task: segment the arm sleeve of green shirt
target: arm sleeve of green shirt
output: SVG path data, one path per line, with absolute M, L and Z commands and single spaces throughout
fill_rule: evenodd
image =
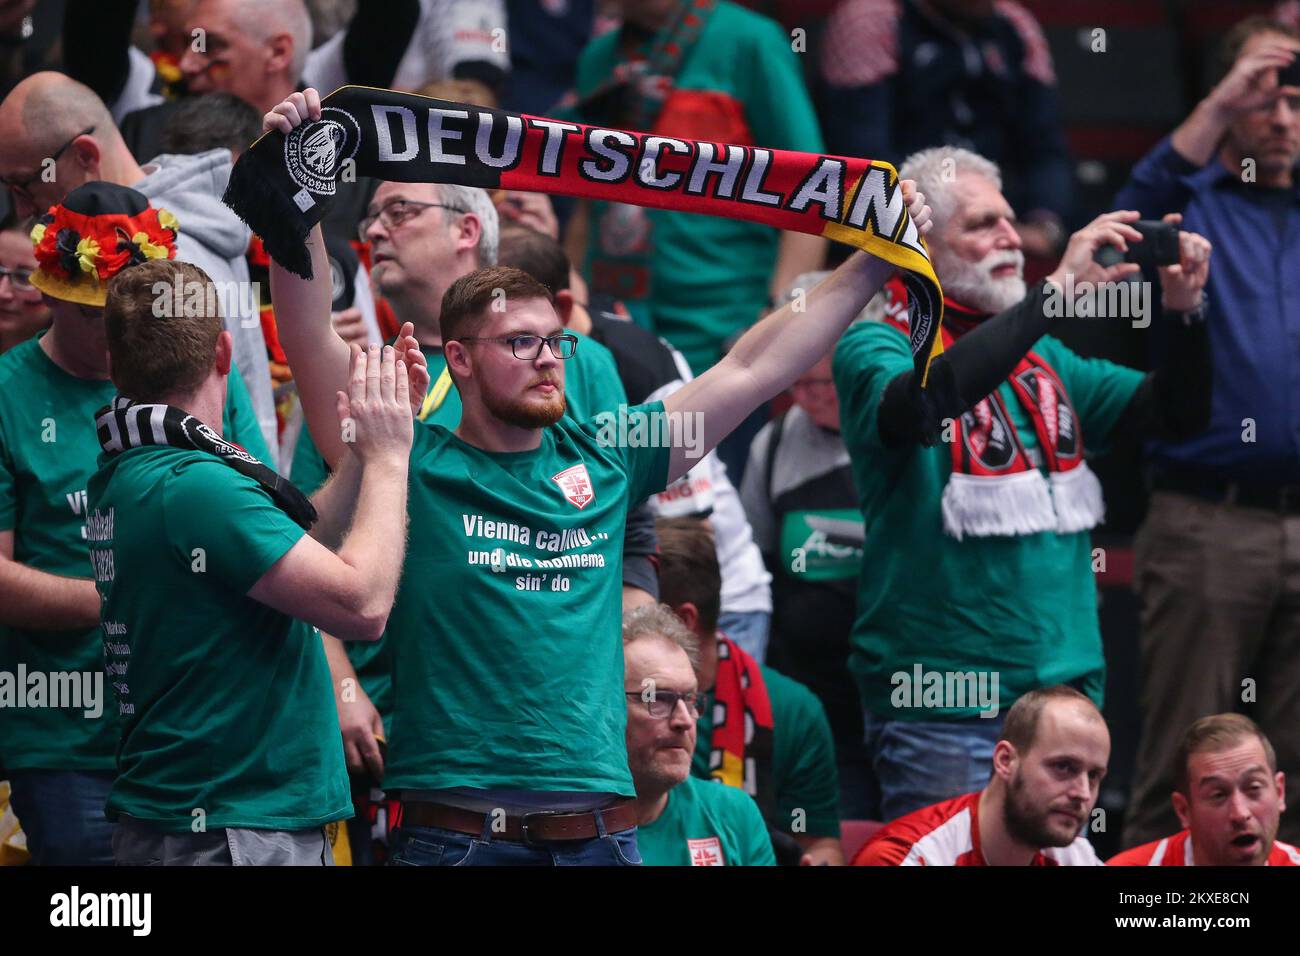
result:
M 216 577 L 243 596 L 306 532 L 273 503 L 268 493 L 254 482 L 218 460 L 206 461 L 192 461 L 178 467 L 165 484 L 163 503 L 168 542 L 181 561 Z
M 223 410 L 223 435 L 230 441 L 239 445 L 269 467 L 273 467 L 270 452 L 253 411 L 252 402 L 245 383 L 234 362 L 227 378 L 227 391 L 226 404 Z
M 840 837 L 838 808 L 839 794 L 838 774 L 831 731 L 822 703 L 806 688 L 791 681 L 778 721 L 774 772 L 777 777 L 776 801 L 780 819 L 774 823 L 793 833 L 793 822 L 802 818 L 804 825 L 802 832 L 815 837 Z
M 840 404 L 846 442 L 853 440 L 880 453 L 885 451 L 878 428 L 878 410 L 885 388 L 897 375 L 911 370 L 913 366 L 906 336 L 893 327 L 881 322 L 863 321 L 850 327 L 843 336 L 833 355 L 832 371 Z
M 825 145 L 800 64 L 791 47 L 789 37 L 773 22 L 764 24 L 753 33 L 751 54 L 743 59 L 751 66 L 747 84 L 742 87 L 746 118 L 752 129 L 756 146 L 819 153 L 825 151 Z
M 1081 430 L 1088 451 L 1099 452 L 1106 448 L 1112 431 L 1132 399 L 1144 376 L 1142 372 L 1102 359 L 1081 357 L 1055 338 L 1048 337 L 1040 341 L 1035 350 L 1049 363 L 1059 376 L 1080 419 Z

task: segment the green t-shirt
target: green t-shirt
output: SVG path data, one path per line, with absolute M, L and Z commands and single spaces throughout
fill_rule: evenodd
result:
M 409 547 L 385 642 L 391 645 L 394 705 L 385 778 L 386 789 L 476 788 L 634 793 L 626 759 L 621 622 L 622 545 L 628 504 L 666 487 L 668 448 L 603 445 L 596 422 L 578 423 L 568 416 L 542 432 L 540 448 L 529 452 L 491 453 L 467 444 L 441 426 L 416 429 L 411 461 Z M 634 407 L 630 414 L 660 415 L 662 403 Z
M 833 738 L 823 706 L 814 694 L 803 685 L 763 665 L 761 672 L 768 691 L 773 717 L 773 754 L 772 767 L 775 789 L 774 817 L 767 822 L 796 836 L 839 837 L 839 785 Z M 713 698 L 710 692 L 703 701 L 697 727 L 697 741 L 692 764 L 692 775 L 703 780 L 711 780 L 709 766 L 713 725 Z
M 775 854 L 762 817 L 754 800 L 741 790 L 718 783 L 689 778 L 670 792 L 665 810 L 652 824 L 638 826 L 637 843 L 644 864 L 650 866 L 776 866 Z
M 578 348 L 566 367 L 566 414 L 578 421 L 584 421 L 604 410 L 615 410 L 627 400 L 612 353 L 601 343 L 575 332 L 579 339 Z M 374 643 L 346 641 L 344 647 L 362 688 L 381 715 L 387 732 L 391 730 L 392 698 L 392 655 L 387 641 L 382 638 Z M 306 494 L 313 494 L 325 481 L 328 471 L 307 429 L 303 428 L 296 446 L 291 476 L 296 485 Z M 462 405 L 458 389 L 453 385 L 440 406 L 425 419 L 426 426 L 439 425 L 453 431 L 460 423 Z M 427 361 L 432 385 L 447 365 L 441 348 L 422 349 Z
M 91 578 L 85 533 L 87 481 L 95 470 L 99 451 L 94 414 L 111 402 L 116 392 L 110 381 L 78 378 L 63 371 L 32 338 L 0 357 L 0 437 L 0 530 L 14 531 L 14 560 L 34 569 L 63 576 Z M 0 694 L 0 764 L 9 769 L 112 770 L 117 743 L 116 706 L 103 676 L 103 647 L 99 627 L 77 632 L 0 627 L 0 673 L 27 675 L 28 701 L 32 701 L 32 675 L 41 674 L 47 687 L 53 688 L 52 674 L 79 674 L 82 689 L 98 687 L 98 706 L 11 706 Z M 266 451 L 242 377 L 233 370 L 223 421 L 226 434 L 265 461 Z
M 121 734 L 116 778 L 109 794 L 108 813 L 126 813 L 170 832 L 189 832 L 199 809 L 208 828 L 305 829 L 352 816 L 351 802 L 327 663 L 317 630 L 247 596 L 248 590 L 305 534 L 256 482 L 205 452 L 149 445 L 103 459 L 89 486 L 89 540 L 101 597 L 105 652 L 118 703 Z
M 770 300 L 768 287 L 776 263 L 779 233 L 770 227 L 730 218 L 649 209 L 641 210 L 593 202 L 584 271 L 595 290 L 622 298 L 639 323 L 668 339 L 688 360 L 696 376 L 715 364 L 724 339 L 753 323 Z M 775 22 L 725 0 L 718 5 L 680 66 L 671 93 L 651 132 L 686 138 L 798 151 L 823 152 L 825 147 L 799 63 L 789 38 Z M 612 31 L 588 43 L 579 60 L 575 87 L 580 98 L 607 82 L 622 59 L 619 43 L 622 31 Z M 626 268 L 639 258 L 650 267 L 646 277 L 643 268 Z M 579 115 L 581 122 L 609 122 L 596 116 Z
M 954 538 L 944 533 L 940 500 L 952 470 L 948 444 L 891 451 L 882 445 L 877 426 L 877 408 L 887 382 L 913 367 L 906 337 L 890 325 L 864 321 L 848 329 L 834 353 L 833 373 L 840 402 L 843 437 L 850 454 L 866 535 L 850 661 L 866 708 L 882 718 L 912 720 L 977 716 L 980 707 L 950 708 L 894 707 L 890 695 L 904 684 L 890 680 L 895 673 L 913 674 L 917 663 L 927 672 L 996 672 L 1000 707 L 1004 710 L 1028 690 L 1073 681 L 1100 706 L 1105 684 L 1089 533 Z M 1082 358 L 1051 336 L 1040 339 L 1033 348 L 1057 372 L 1078 414 L 1082 435 L 1090 451 L 1101 448 L 1136 390 L 1143 374 L 1103 360 Z M 1005 382 L 998 389 L 1026 451 L 1039 447 L 1032 424 Z

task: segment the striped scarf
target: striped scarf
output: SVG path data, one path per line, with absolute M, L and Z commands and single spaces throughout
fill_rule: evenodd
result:
M 311 278 L 311 259 L 303 241 L 328 210 L 343 176 L 372 176 L 395 182 L 427 182 L 549 193 L 726 217 L 821 236 L 848 244 L 901 268 L 909 291 L 909 336 L 911 353 L 923 387 L 931 358 L 942 350 L 937 328 L 942 316 L 942 294 L 922 238 L 903 203 L 896 170 L 886 162 L 699 141 L 571 123 L 374 88 L 346 86 L 323 98 L 321 120 L 300 125 L 287 136 L 268 132 L 240 156 L 223 199 L 260 237 L 276 263 L 304 278 Z
M 276 505 L 304 529 L 310 529 L 318 517 L 314 506 L 295 486 L 241 447 L 224 439 L 208 425 L 179 408 L 162 404 L 138 404 L 118 395 L 110 405 L 104 407 L 96 415 L 97 436 L 103 451 L 110 457 L 131 449 L 149 446 L 162 446 L 201 451 L 213 455 L 242 474 L 253 479 L 268 493 Z

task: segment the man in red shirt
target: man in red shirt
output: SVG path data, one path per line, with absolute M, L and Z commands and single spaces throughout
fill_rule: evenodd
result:
M 1185 733 L 1175 759 L 1175 790 L 1172 795 L 1172 807 L 1185 828 L 1178 834 L 1126 850 L 1108 861 L 1110 866 L 1300 866 L 1300 849 L 1275 839 L 1285 804 L 1285 775 L 1278 771 L 1274 748 L 1255 723 L 1243 715 L 1227 713 L 1200 718 Z
M 1110 737 L 1104 720 L 1092 701 L 1072 688 L 1059 685 L 1026 693 L 1009 710 L 994 751 L 992 775 L 985 789 L 909 813 L 885 826 L 858 852 L 853 865 L 1008 866 L 1102 865 L 1088 841 L 1079 833 L 1090 818 L 1109 759 Z

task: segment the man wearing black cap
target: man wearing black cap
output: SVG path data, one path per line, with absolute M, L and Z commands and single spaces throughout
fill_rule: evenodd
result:
M 99 452 L 93 422 L 95 412 L 112 399 L 102 310 L 108 278 L 151 257 L 174 257 L 177 224 L 166 210 L 151 208 L 145 197 L 129 188 L 95 181 L 72 191 L 33 231 L 39 268 L 30 281 L 42 291 L 53 318 L 51 329 L 0 356 L 0 520 L 0 760 L 12 784 L 12 804 L 24 828 L 35 864 L 110 864 L 110 830 L 102 809 L 112 776 L 116 744 L 115 709 L 105 695 L 98 601 L 86 550 L 86 486 Z M 243 382 L 236 377 L 224 407 L 224 433 L 261 456 L 265 451 Z

